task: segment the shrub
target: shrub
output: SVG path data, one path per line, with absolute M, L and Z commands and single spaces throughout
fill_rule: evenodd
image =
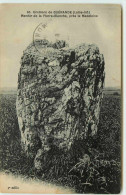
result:
M 99 156 L 90 156 L 86 154 L 85 154 L 82 159 L 80 159 L 78 163 L 74 166 L 72 168 L 69 172 L 73 177 L 73 175 L 77 177 L 78 177 L 78 183 L 80 183 L 79 188 L 80 188 L 82 192 L 87 193 L 119 193 L 120 191 L 119 185 L 120 181 L 120 167 L 121 169 L 120 163 L 115 162 L 117 161 L 111 160 L 110 161 L 100 158 L 105 155 L 101 154 L 97 155 Z

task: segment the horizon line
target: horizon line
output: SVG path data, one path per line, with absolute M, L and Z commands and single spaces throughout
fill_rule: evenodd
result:
M 7 87 L 0 87 L 0 89 L 17 89 L 17 87 L 11 86 L 13 87 L 9 87 L 5 86 Z M 120 88 L 121 90 L 121 86 L 106 86 L 102 89 L 109 88 Z

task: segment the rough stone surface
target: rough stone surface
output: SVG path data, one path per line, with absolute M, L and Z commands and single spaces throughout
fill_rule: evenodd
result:
M 37 51 L 34 45 L 32 44 L 25 50 L 21 59 L 21 66 L 18 78 L 18 88 L 16 106 L 19 125 L 21 135 L 22 145 L 28 155 L 32 156 L 36 159 L 41 157 L 42 153 L 50 150 L 50 148 L 54 145 L 65 151 L 70 149 L 73 141 L 80 139 L 84 139 L 88 136 L 92 136 L 96 134 L 99 120 L 99 114 L 105 75 L 104 70 L 104 58 L 102 54 L 100 54 L 98 47 L 94 45 L 81 44 L 75 48 L 69 48 L 67 44 L 63 41 L 59 41 L 54 44 L 53 45 L 46 40 L 42 40 L 42 52 Z M 35 166 L 40 168 L 40 162 L 35 159 Z

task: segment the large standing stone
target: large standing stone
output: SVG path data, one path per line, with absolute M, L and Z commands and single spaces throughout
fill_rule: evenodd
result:
M 74 140 L 84 139 L 88 136 L 92 136 L 96 134 L 99 120 L 99 114 L 105 75 L 104 70 L 104 59 L 103 55 L 99 53 L 99 49 L 94 45 L 89 45 L 83 44 L 75 48 L 71 49 L 69 47 L 61 48 L 66 45 L 63 41 L 59 42 L 53 45 L 49 44 L 49 47 L 44 48 L 40 54 L 32 44 L 25 50 L 21 60 L 21 66 L 18 78 L 18 86 L 17 101 L 16 103 L 18 120 L 21 133 L 22 144 L 28 156 L 29 155 L 41 157 L 42 153 L 48 151 L 54 144 L 60 149 L 69 150 Z

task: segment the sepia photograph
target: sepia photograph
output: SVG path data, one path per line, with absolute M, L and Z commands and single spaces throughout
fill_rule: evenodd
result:
M 44 4 L 0 4 L 0 97 L 0 193 L 7 193 L 63 194 L 120 194 L 122 187 L 122 78 L 122 28 L 121 24 L 122 16 L 122 9 L 120 4 Z

